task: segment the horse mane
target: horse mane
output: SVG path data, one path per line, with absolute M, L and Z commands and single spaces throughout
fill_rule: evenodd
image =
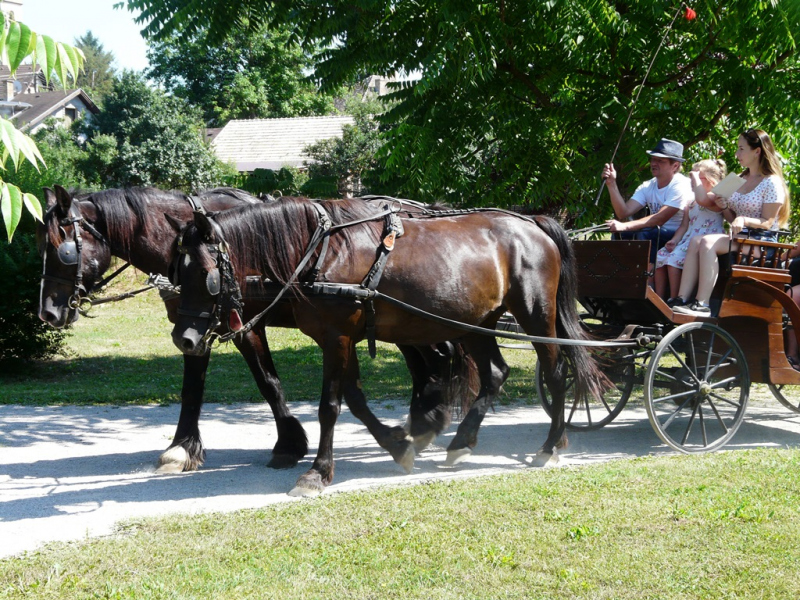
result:
M 95 206 L 98 218 L 97 225 L 104 228 L 108 238 L 121 247 L 123 253 L 127 254 L 136 238 L 147 233 L 154 225 L 153 217 L 160 212 L 154 208 L 160 204 L 165 207 L 163 212 L 168 212 L 166 207 L 179 200 L 186 201 L 186 195 L 176 191 L 167 192 L 154 188 L 133 187 L 124 189 L 110 189 L 79 196 L 76 200 L 90 201 Z
M 334 225 L 343 224 L 376 215 L 378 211 L 375 207 L 356 199 L 315 201 L 300 197 L 282 197 L 278 202 L 243 206 L 218 213 L 215 218 L 225 240 L 230 248 L 230 259 L 242 287 L 246 285 L 245 274 L 252 269 L 282 284 L 287 283 L 304 255 L 318 223 L 318 213 L 311 203 L 316 202 L 324 208 Z M 343 253 L 352 258 L 351 247 L 353 237 L 367 232 L 378 246 L 384 221 L 377 219 L 358 226 L 341 228 L 330 236 L 328 253 L 332 255 Z M 213 267 L 214 262 L 203 245 L 197 255 L 205 268 Z

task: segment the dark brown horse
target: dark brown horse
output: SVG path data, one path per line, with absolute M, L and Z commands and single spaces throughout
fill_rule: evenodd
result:
M 192 207 L 186 195 L 149 188 L 101 191 L 75 198 L 56 185 L 56 191 L 46 190 L 48 209 L 38 233 L 44 261 L 39 317 L 55 327 L 64 327 L 78 319 L 78 301 L 91 293 L 109 267 L 112 255 L 122 258 L 143 272 L 167 275 L 174 266 L 177 254 L 175 223 L 191 221 Z M 466 393 L 458 384 L 469 381 L 474 364 L 464 358 L 460 348 L 447 344 L 434 348 L 401 348 L 411 371 L 413 384 L 409 428 L 421 444 L 433 439 L 447 424 L 451 399 Z M 247 333 L 234 338 L 234 343 L 245 359 L 262 394 L 269 404 L 275 417 L 278 436 L 269 465 L 274 468 L 290 468 L 308 452 L 306 432 L 288 409 L 270 352 L 265 331 L 266 325 L 295 327 L 290 305 L 284 303 L 277 306 L 264 321 Z M 166 472 L 197 469 L 205 458 L 199 430 L 199 419 L 210 352 L 201 353 L 185 354 L 181 412 L 173 442 L 159 459 L 159 471 Z M 209 211 L 220 211 L 237 206 L 261 204 L 261 200 L 239 190 L 219 189 L 202 192 L 194 199 Z M 247 298 L 246 320 L 267 305 L 263 296 Z M 166 296 L 165 303 L 170 320 L 175 321 L 178 304 L 177 296 Z M 80 254 L 76 242 L 76 232 L 80 239 Z
M 353 285 L 342 294 L 309 294 L 310 286 L 291 285 L 292 306 L 297 326 L 319 344 L 323 352 L 323 385 L 319 414 L 321 433 L 319 451 L 311 469 L 299 478 L 292 495 L 314 495 L 333 480 L 333 431 L 343 397 L 356 417 L 362 420 L 379 443 L 400 463 L 404 462 L 402 430 L 384 425 L 369 411 L 361 385 L 355 344 L 364 338 L 370 309 L 365 298 L 353 296 L 378 257 L 385 223 L 364 210 L 363 204 L 348 200 L 313 203 L 303 198 L 275 204 L 245 207 L 225 212 L 212 220 L 199 213 L 182 237 L 187 258 L 180 263 L 182 313 L 173 330 L 173 340 L 184 353 L 204 353 L 210 312 L 218 305 L 228 306 L 233 285 L 215 295 L 207 283 L 217 272 L 245 287 L 247 275 L 260 274 L 274 281 L 291 283 L 307 252 L 313 253 L 295 281 L 308 284 L 312 264 L 320 268 L 316 282 Z M 552 220 L 540 216 L 534 220 L 498 211 L 482 211 L 469 214 L 402 219 L 406 235 L 397 239 L 377 288 L 378 292 L 439 316 L 470 325 L 492 329 L 503 312 L 510 311 L 529 335 L 585 340 L 585 335 L 578 324 L 573 253 L 563 230 Z M 494 337 L 472 333 L 405 311 L 380 298 L 374 302 L 376 338 L 397 344 L 426 345 L 460 337 L 478 366 L 481 383 L 480 395 L 462 423 L 448 450 L 448 461 L 459 462 L 476 445 L 478 426 L 509 372 Z M 553 398 L 552 422 L 548 436 L 534 464 L 544 464 L 554 457 L 557 445 L 566 445 L 563 407 L 566 360 L 571 361 L 581 393 L 602 393 L 603 377 L 585 347 L 541 342 L 534 344 Z M 335 230 L 329 237 L 329 247 L 319 266 L 320 245 L 311 242 L 327 218 L 335 224 L 367 220 L 359 224 Z

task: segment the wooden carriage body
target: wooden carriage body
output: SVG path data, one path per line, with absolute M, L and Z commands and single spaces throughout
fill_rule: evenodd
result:
M 626 326 L 633 324 L 663 332 L 674 326 L 699 321 L 715 323 L 732 335 L 744 351 L 752 382 L 795 385 L 800 384 L 800 374 L 788 363 L 784 349 L 784 312 L 793 325 L 795 333 L 800 333 L 800 311 L 785 290 L 791 280 L 786 262 L 773 261 L 773 267 L 762 258 L 756 259 L 748 258 L 748 251 L 742 251 L 724 261 L 711 301 L 713 318 L 702 318 L 676 313 L 648 285 L 648 271 L 649 241 L 573 241 L 577 262 L 580 301 L 589 316 L 607 325 L 609 332 L 622 332 Z M 793 246 L 759 241 L 759 248 L 774 247 L 777 254 Z

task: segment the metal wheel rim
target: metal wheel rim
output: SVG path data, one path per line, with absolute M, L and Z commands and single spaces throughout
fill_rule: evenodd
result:
M 797 395 L 796 400 L 793 401 L 787 398 L 783 391 L 786 386 L 784 385 L 776 385 L 772 383 L 768 383 L 768 386 L 774 397 L 785 407 L 795 413 L 800 413 L 800 394 Z M 800 386 L 796 386 L 792 385 L 791 388 L 796 389 L 800 392 Z
M 661 440 L 675 450 L 685 453 L 700 453 L 713 451 L 722 447 L 733 437 L 743 420 L 749 395 L 750 382 L 748 369 L 744 354 L 734 338 L 718 326 L 707 323 L 689 323 L 676 328 L 666 335 L 653 352 L 647 366 L 644 389 L 645 405 L 652 426 Z M 663 362 L 671 361 L 679 367 L 658 366 Z M 678 349 L 681 339 L 686 351 Z M 669 391 L 663 392 L 659 389 L 669 386 Z
M 591 410 L 587 410 L 586 406 L 574 399 L 570 400 L 569 392 L 574 382 L 574 378 L 570 371 L 567 376 L 565 406 L 565 419 L 567 429 L 573 431 L 589 431 L 598 429 L 613 421 L 623 409 L 629 398 L 634 385 L 635 364 L 631 360 L 630 367 L 631 371 L 623 388 L 618 388 L 620 397 L 613 406 L 606 402 L 605 396 L 603 401 L 607 414 L 599 420 L 592 420 L 591 416 L 587 417 L 588 424 L 573 423 L 572 419 L 577 415 L 591 415 Z M 535 380 L 537 392 L 541 404 L 547 415 L 552 418 L 552 406 L 543 376 L 540 364 L 538 361 L 535 370 Z

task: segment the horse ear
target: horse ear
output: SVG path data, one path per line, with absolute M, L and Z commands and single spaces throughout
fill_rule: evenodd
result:
M 206 214 L 195 210 L 194 215 L 194 222 L 199 232 L 205 237 L 210 237 L 213 232 L 213 227 L 208 218 Z
M 56 199 L 60 209 L 64 215 L 68 215 L 72 204 L 73 199 L 69 192 L 59 185 L 54 185 L 55 189 Z
M 55 192 L 51 188 L 45 187 L 43 189 L 45 195 L 46 203 L 48 209 L 53 207 L 57 201 Z
M 186 224 L 169 214 L 165 213 L 165 218 L 172 228 L 178 233 L 180 233 Z

